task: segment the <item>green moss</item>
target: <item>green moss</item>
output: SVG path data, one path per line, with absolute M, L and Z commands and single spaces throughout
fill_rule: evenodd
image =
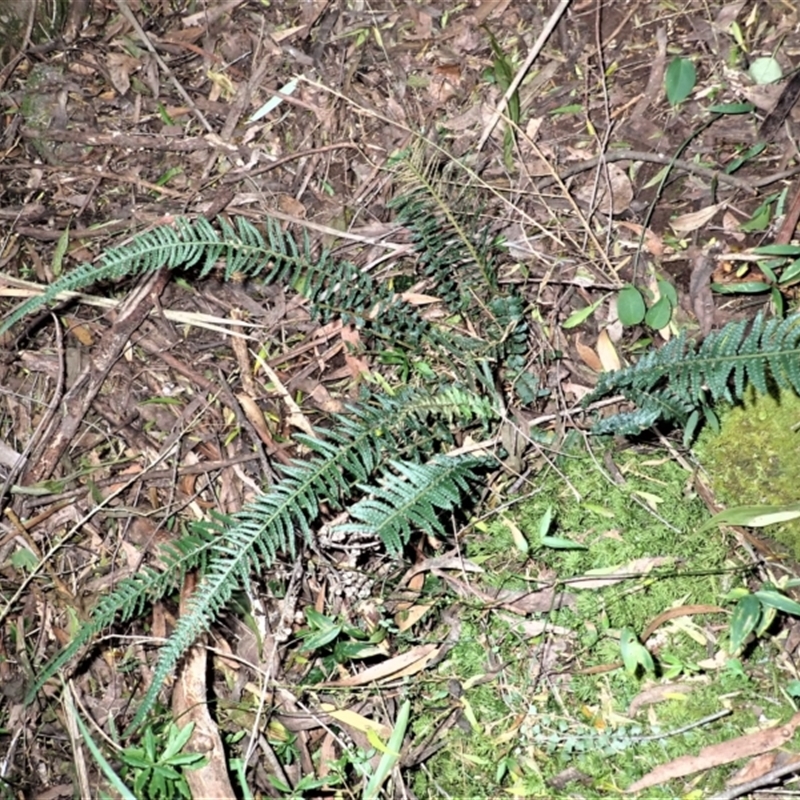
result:
M 792 392 L 783 391 L 770 395 L 759 395 L 751 388 L 746 392 L 744 403 L 722 412 L 720 433 L 705 430 L 697 443 L 696 454 L 707 472 L 717 498 L 726 505 L 784 504 L 800 501 L 800 433 L 795 429 L 800 421 L 800 399 Z M 796 558 L 800 558 L 800 521 L 796 521 L 769 527 L 767 534 L 790 548 Z

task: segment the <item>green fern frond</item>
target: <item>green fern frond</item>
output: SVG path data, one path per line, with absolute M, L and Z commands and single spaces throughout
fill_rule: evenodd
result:
M 303 442 L 315 452 L 308 460 L 295 462 L 285 470 L 286 478 L 230 517 L 230 523 L 215 544 L 206 565 L 203 576 L 170 638 L 161 650 L 151 684 L 136 712 L 128 730 L 138 727 L 154 703 L 163 683 L 200 634 L 206 631 L 226 605 L 236 588 L 249 582 L 252 570 L 258 572 L 272 564 L 279 550 L 294 555 L 296 530 L 309 540 L 312 526 L 319 513 L 319 504 L 324 501 L 338 509 L 357 490 L 359 481 L 369 477 L 383 459 L 386 452 L 400 452 L 409 446 L 408 430 L 421 430 L 433 411 L 446 411 L 454 415 L 465 412 L 464 423 L 489 410 L 484 402 L 471 398 L 462 390 L 452 389 L 437 398 L 406 392 L 394 399 L 381 398 L 376 407 L 352 410 L 353 418 L 337 417 L 335 429 L 327 434 L 327 441 L 302 436 Z M 445 488 L 467 479 L 453 475 Z M 440 500 L 446 496 L 443 491 L 435 497 Z
M 343 524 L 335 527 L 334 532 L 351 533 L 368 532 L 382 541 L 390 553 L 397 555 L 408 542 L 414 528 L 432 536 L 445 534 L 439 518 L 439 511 L 450 511 L 457 506 L 479 469 L 486 466 L 487 460 L 464 456 L 453 458 L 439 456 L 425 464 L 390 461 L 390 467 L 400 474 L 387 473 L 378 486 L 359 486 L 368 496 L 349 509 L 350 516 L 360 522 Z
M 477 198 L 477 187 L 465 186 L 460 174 L 451 183 L 439 170 L 438 165 L 419 150 L 410 150 L 396 161 L 395 177 L 398 183 L 407 188 L 389 203 L 389 207 L 397 212 L 398 221 L 409 230 L 424 275 L 432 281 L 438 295 L 452 312 L 464 311 L 472 302 L 476 288 L 480 295 L 497 292 L 497 258 L 500 246 L 487 224 L 480 225 L 481 205 Z M 456 164 L 445 168 L 445 172 L 459 168 Z
M 634 366 L 600 375 L 596 389 L 584 400 L 588 404 L 606 395 L 620 393 L 637 405 L 638 411 L 631 415 L 610 418 L 599 424 L 597 431 L 630 433 L 644 429 L 660 419 L 685 425 L 695 411 L 720 400 L 732 402 L 741 398 L 749 382 L 762 394 L 769 391 L 770 383 L 800 393 L 800 315 L 793 315 L 784 320 L 768 319 L 760 312 L 748 330 L 747 321 L 731 323 L 708 335 L 699 347 L 684 334 L 642 357 Z
M 146 607 L 179 589 L 186 574 L 192 570 L 204 567 L 219 538 L 219 527 L 207 523 L 192 525 L 192 533 L 165 545 L 159 550 L 159 557 L 163 565 L 163 570 L 158 570 L 148 565 L 141 566 L 136 573 L 120 582 L 111 593 L 102 597 L 91 613 L 90 619 L 83 624 L 67 646 L 37 674 L 35 682 L 27 691 L 25 703 L 30 703 L 46 683 L 67 663 L 77 656 L 94 637 L 114 624 L 127 621 L 142 613 Z
M 41 296 L 30 298 L 13 311 L 0 325 L 0 335 L 25 316 L 51 303 L 63 292 L 79 291 L 99 282 L 150 274 L 162 268 L 174 271 L 196 270 L 199 277 L 204 277 L 218 264 L 223 267 L 226 279 L 236 274 L 258 278 L 266 283 L 278 282 L 296 287 L 312 304 L 312 312 L 325 323 L 335 316 L 362 326 L 369 320 L 373 322 L 379 334 L 399 337 L 401 341 L 418 342 L 429 328 L 416 311 L 398 298 L 386 283 L 380 283 L 348 261 L 334 259 L 329 251 L 314 252 L 306 235 L 300 244 L 272 218 L 265 219 L 266 238 L 254 225 L 240 216 L 234 226 L 219 219 L 219 231 L 203 217 L 193 221 L 178 217 L 172 225 L 163 225 L 137 236 L 129 243 L 106 251 L 98 263 L 83 263 L 48 286 Z

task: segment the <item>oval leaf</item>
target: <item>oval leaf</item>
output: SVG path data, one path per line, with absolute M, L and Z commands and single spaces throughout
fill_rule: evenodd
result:
M 660 330 L 668 325 L 672 312 L 672 307 L 667 297 L 661 297 L 647 312 L 645 316 L 645 322 L 651 329 Z
M 668 101 L 673 106 L 678 104 L 687 98 L 694 88 L 696 83 L 696 71 L 694 65 L 690 60 L 678 57 L 674 59 L 668 66 L 665 77 L 665 87 Z
M 637 288 L 632 285 L 628 284 L 619 293 L 617 299 L 617 307 L 619 319 L 623 326 L 632 326 L 640 323 L 644 320 L 646 311 L 645 303 L 641 293 Z
M 783 76 L 782 70 L 780 64 L 775 58 L 770 56 L 758 58 L 751 63 L 748 71 L 750 76 L 757 85 L 764 85 L 774 83 L 780 80 Z

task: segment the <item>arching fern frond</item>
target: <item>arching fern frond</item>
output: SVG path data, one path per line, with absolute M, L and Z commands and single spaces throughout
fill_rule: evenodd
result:
M 141 566 L 134 574 L 120 582 L 111 593 L 103 596 L 93 610 L 89 619 L 83 623 L 68 645 L 36 675 L 36 680 L 27 692 L 25 702 L 31 702 L 44 685 L 66 664 L 82 652 L 84 648 L 100 633 L 114 624 L 127 621 L 142 613 L 146 607 L 179 589 L 186 574 L 192 570 L 204 568 L 219 539 L 219 526 L 208 523 L 198 523 L 192 526 L 192 533 L 161 547 L 158 556 L 164 568 L 158 570 L 148 565 Z
M 42 295 L 28 299 L 12 312 L 0 325 L 0 335 L 25 316 L 54 301 L 63 292 L 79 291 L 100 282 L 149 274 L 163 268 L 175 271 L 194 271 L 201 279 L 219 264 L 228 279 L 235 274 L 256 278 L 266 283 L 278 282 L 296 287 L 312 304 L 312 312 L 324 323 L 336 316 L 361 326 L 371 323 L 378 334 L 415 345 L 430 332 L 430 327 L 414 309 L 395 295 L 388 283 L 376 281 L 349 261 L 335 259 L 328 250 L 314 251 L 307 236 L 303 236 L 300 243 L 273 218 L 264 219 L 265 237 L 258 228 L 240 216 L 234 226 L 222 219 L 218 222 L 220 230 L 202 217 L 192 221 L 178 217 L 172 225 L 163 225 L 138 235 L 129 243 L 106 251 L 98 263 L 85 263 L 68 272 L 47 287 Z
M 409 230 L 424 275 L 430 279 L 438 295 L 452 312 L 463 311 L 472 304 L 476 291 L 480 296 L 497 291 L 497 260 L 500 250 L 499 243 L 487 224 L 480 224 L 481 203 L 477 195 L 478 187 L 465 185 L 457 164 L 446 165 L 443 169 L 421 149 L 412 148 L 396 160 L 395 179 L 404 190 L 388 204 L 397 214 L 398 221 Z
M 800 315 L 795 314 L 784 320 L 768 319 L 760 312 L 749 328 L 746 321 L 731 323 L 708 335 L 699 347 L 684 334 L 672 340 L 658 350 L 647 353 L 634 365 L 621 370 L 601 374 L 596 389 L 583 401 L 588 404 L 603 396 L 621 393 L 639 409 L 632 415 L 622 415 L 604 420 L 595 428 L 597 432 L 633 433 L 644 429 L 660 419 L 685 425 L 693 413 L 704 406 L 720 400 L 732 402 L 741 398 L 747 384 L 751 382 L 759 393 L 768 393 L 771 380 L 777 387 L 791 389 L 800 394 Z
M 390 466 L 396 473 L 386 473 L 378 486 L 359 486 L 368 495 L 349 509 L 350 516 L 359 522 L 342 524 L 335 527 L 334 532 L 351 533 L 369 533 L 379 538 L 391 553 L 399 554 L 415 529 L 432 536 L 445 534 L 438 515 L 440 511 L 449 511 L 456 507 L 479 469 L 487 464 L 486 459 L 463 456 L 456 458 L 439 456 L 424 464 L 391 461 Z
M 471 401 L 463 390 L 451 389 L 447 395 L 435 397 L 406 392 L 395 398 L 381 398 L 375 407 L 361 407 L 351 410 L 352 417 L 337 417 L 335 430 L 326 433 L 326 439 L 302 438 L 303 443 L 313 450 L 313 455 L 305 461 L 297 461 L 284 470 L 286 477 L 232 516 L 209 554 L 202 577 L 174 631 L 160 653 L 151 684 L 137 710 L 129 729 L 137 728 L 153 705 L 164 681 L 173 670 L 179 660 L 202 632 L 206 631 L 227 604 L 236 588 L 249 582 L 252 572 L 259 572 L 273 563 L 279 550 L 294 554 L 296 532 L 309 541 L 321 501 L 339 509 L 358 490 L 359 482 L 369 478 L 388 452 L 401 454 L 413 448 L 413 432 L 421 432 L 426 428 L 432 413 L 446 411 L 456 416 L 464 412 L 464 423 L 489 410 L 484 402 Z M 459 485 L 467 479 L 452 474 L 445 488 Z

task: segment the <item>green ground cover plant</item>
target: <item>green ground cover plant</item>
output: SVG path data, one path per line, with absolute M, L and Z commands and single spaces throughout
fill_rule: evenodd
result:
M 615 483 L 603 465 L 602 451 L 562 453 L 553 468 L 539 476 L 537 495 L 503 512 L 465 541 L 464 556 L 485 569 L 484 584 L 510 590 L 534 590 L 542 581 L 559 584 L 570 600 L 547 614 L 535 634 L 526 620 L 479 605 L 464 607 L 460 641 L 438 668 L 436 681 L 421 690 L 414 730 L 420 737 L 437 721 L 442 701 L 462 704 L 463 722 L 449 733 L 448 743 L 416 778 L 415 789 L 423 797 L 441 790 L 452 796 L 466 796 L 478 782 L 484 795 L 605 797 L 621 791 L 658 764 L 713 743 L 725 741 L 768 719 L 780 720 L 793 713 L 793 702 L 779 690 L 781 677 L 773 655 L 776 645 L 770 638 L 751 643 L 746 667 L 728 651 L 727 614 L 674 618 L 645 643 L 653 662 L 653 671 L 621 669 L 620 639 L 624 629 L 640 635 L 654 618 L 677 606 L 721 607 L 727 592 L 747 579 L 749 572 L 728 560 L 729 543 L 724 532 L 700 530 L 710 513 L 691 490 L 691 474 L 657 451 L 646 448 L 613 454 L 622 483 Z M 535 545 L 542 517 L 553 514 L 552 532 L 587 549 L 548 548 Z M 720 789 L 729 772 L 720 768 L 699 776 L 696 796 Z M 676 686 L 658 701 L 631 712 L 640 698 L 664 683 Z M 563 660 L 563 677 L 540 681 L 540 669 Z M 677 786 L 650 790 L 648 797 L 676 797 Z M 530 550 L 519 546 L 519 531 L 531 542 Z M 490 677 L 500 664 L 502 677 Z

